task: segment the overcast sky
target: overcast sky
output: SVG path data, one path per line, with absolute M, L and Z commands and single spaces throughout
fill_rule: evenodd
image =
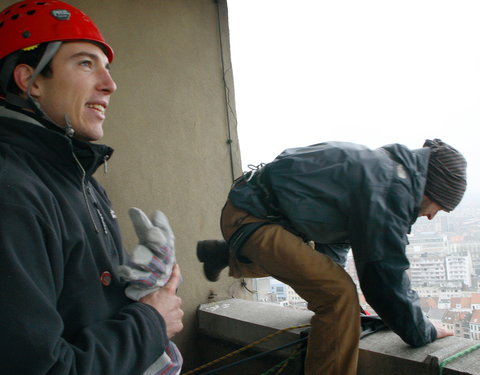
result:
M 326 1 L 320 0 L 228 0 L 230 33 L 238 125 L 243 166 L 270 161 L 285 148 L 305 145 L 331 140 L 357 142 L 374 148 L 390 143 L 402 143 L 411 148 L 421 147 L 425 138 L 440 138 L 460 150 L 468 160 L 468 195 L 480 193 L 480 149 L 479 134 L 480 112 L 480 0 L 454 0 L 449 1 L 435 0 L 398 1 L 372 0 Z

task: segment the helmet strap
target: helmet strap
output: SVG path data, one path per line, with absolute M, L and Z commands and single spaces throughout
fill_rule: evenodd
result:
M 28 84 L 26 92 L 27 98 L 11 93 L 7 91 L 8 82 L 13 72 L 19 57 L 18 53 L 12 55 L 7 58 L 0 74 L 0 81 L 2 89 L 6 94 L 5 98 L 5 102 L 11 105 L 21 108 L 31 109 L 39 116 L 60 127 L 63 127 L 60 125 L 55 123 L 43 110 L 37 100 L 34 99 L 31 95 L 31 87 L 38 76 L 49 63 L 57 52 L 62 44 L 62 41 L 55 41 L 53 42 L 49 42 L 39 62 L 33 72 Z M 72 137 L 74 133 L 74 131 L 66 114 L 65 116 L 66 125 L 64 128 L 67 136 Z
M 41 108 L 39 103 L 32 97 L 30 92 L 33 84 L 37 77 L 53 58 L 53 57 L 57 52 L 62 44 L 62 41 L 49 42 L 42 57 L 36 67 L 29 81 L 26 92 L 29 104 L 27 108 L 33 109 L 37 114 L 45 118 L 50 121 L 52 121 Z
M 56 41 L 48 43 L 48 44 L 39 62 L 33 72 L 28 84 L 26 92 L 27 98 L 23 98 L 22 96 L 8 92 L 8 84 L 12 76 L 14 69 L 18 62 L 20 55 L 20 50 L 12 54 L 6 58 L 2 67 L 0 74 L 0 82 L 2 91 L 5 93 L 5 102 L 14 106 L 33 110 L 38 115 L 46 118 L 51 121 L 41 108 L 39 104 L 31 95 L 31 88 L 35 80 L 41 72 L 48 64 L 61 46 L 62 42 L 60 41 Z

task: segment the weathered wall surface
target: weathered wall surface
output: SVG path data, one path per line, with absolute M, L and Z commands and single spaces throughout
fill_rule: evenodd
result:
M 231 73 L 226 2 L 210 0 L 115 0 L 109 1 L 87 0 L 69 0 L 71 4 L 81 9 L 95 21 L 116 53 L 112 68 L 112 74 L 119 88 L 112 97 L 104 127 L 105 135 L 102 141 L 115 149 L 114 156 L 108 164 L 108 174 L 98 171 L 96 176 L 106 187 L 120 221 L 126 246 L 131 249 L 137 242 L 127 214 L 128 207 L 136 206 L 149 214 L 156 209 L 164 211 L 169 218 L 176 236 L 178 262 L 182 270 L 184 281 L 178 292 L 184 302 L 185 330 L 174 339 L 183 351 L 187 370 L 196 363 L 196 307 L 213 299 L 229 297 L 241 290 L 235 281 L 224 276 L 217 284 L 205 280 L 195 254 L 196 241 L 209 238 L 220 238 L 219 215 L 233 178 L 241 172 L 235 119 L 233 115 L 235 107 L 233 81 Z M 2 10 L 14 1 L 0 0 Z

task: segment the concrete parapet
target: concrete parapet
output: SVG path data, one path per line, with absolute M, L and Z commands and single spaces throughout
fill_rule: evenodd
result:
M 397 335 L 390 331 L 380 331 L 365 337 L 360 342 L 360 351 L 358 371 L 358 375 L 411 375 L 432 375 L 440 374 L 440 363 L 446 359 L 455 356 L 459 357 L 446 364 L 443 371 L 443 375 L 480 375 L 480 349 L 462 355 L 465 350 L 480 343 L 456 337 L 450 337 L 439 340 L 420 348 L 413 348 L 403 342 Z M 230 299 L 201 305 L 198 310 L 198 324 L 201 335 L 222 343 L 240 347 L 251 343 L 263 337 L 282 329 L 308 324 L 312 315 L 310 311 L 293 309 L 266 303 L 254 302 L 237 299 Z M 256 346 L 255 350 L 260 352 L 273 349 L 297 340 L 303 329 L 297 328 L 276 336 L 272 339 Z M 285 349 L 274 354 L 278 358 L 285 358 L 291 353 L 291 349 Z M 230 370 L 229 374 L 235 373 Z

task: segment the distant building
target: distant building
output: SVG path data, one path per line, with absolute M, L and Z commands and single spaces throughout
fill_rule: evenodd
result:
M 409 243 L 406 248 L 407 254 L 412 255 L 426 253 L 430 255 L 443 255 L 447 249 L 448 245 L 447 236 L 437 231 L 435 232 L 417 232 L 413 234 L 409 235 L 408 239 Z
M 471 257 L 472 265 L 472 273 L 477 276 L 480 276 L 480 242 L 469 239 L 464 236 L 462 241 L 457 241 L 457 238 L 452 238 L 454 239 L 449 240 L 449 253 L 456 253 L 454 254 L 461 253 L 459 254 L 469 253 Z
M 469 339 L 471 338 L 470 327 L 470 321 L 472 314 L 471 312 L 461 312 L 458 316 L 457 320 L 455 323 L 454 330 L 455 336 L 464 338 Z
M 474 310 L 470 319 L 470 324 L 469 322 L 471 338 L 475 340 L 480 340 L 480 310 Z
M 443 326 L 448 329 L 453 331 L 455 336 L 465 338 L 470 338 L 470 327 L 469 325 L 470 321 L 471 313 L 467 311 L 448 311 L 443 318 Z
M 448 310 L 446 309 L 441 309 L 436 308 L 432 309 L 426 314 L 429 319 L 433 322 L 437 322 L 438 323 L 443 324 L 443 319 Z
M 450 302 L 451 304 L 450 298 L 439 298 L 438 303 L 438 308 L 441 309 L 445 309 L 445 310 L 450 308 Z
M 451 232 L 455 232 L 456 230 L 456 226 L 453 219 L 452 221 L 452 215 L 443 215 L 439 216 L 440 225 L 440 229 L 439 231 L 443 233 Z
M 472 277 L 472 285 L 471 289 L 474 291 L 479 291 L 480 289 L 480 277 L 476 275 L 475 275 L 473 276 Z
M 299 296 L 290 286 L 271 277 L 270 278 L 270 288 L 271 294 L 275 296 L 277 302 L 281 303 L 284 306 L 302 307 L 306 307 L 306 301 Z
M 454 311 L 470 311 L 471 309 L 471 297 L 453 297 L 452 299 L 451 297 L 450 309 Z
M 424 253 L 421 255 L 417 255 L 410 258 L 411 267 L 410 268 L 410 275 L 411 281 L 414 286 L 418 286 L 427 285 L 433 283 L 439 283 L 447 281 L 444 257 L 436 255 L 428 255 L 428 253 Z
M 447 311 L 444 315 L 442 320 L 442 324 L 444 328 L 454 331 L 455 327 L 455 323 L 458 317 L 458 312 L 451 311 Z
M 443 300 L 452 298 L 450 297 L 461 296 L 464 292 L 463 287 L 463 283 L 460 281 L 444 281 L 440 282 L 430 281 L 431 282 L 426 282 L 420 285 L 415 285 L 415 291 L 422 297 L 431 297 L 436 296 Z
M 423 311 L 426 313 L 432 309 L 434 309 L 438 308 L 438 297 L 420 297 L 420 305 Z
M 450 255 L 445 258 L 445 267 L 447 278 L 447 280 L 454 281 L 460 281 L 468 287 L 472 286 L 471 285 L 471 277 L 473 272 L 472 263 L 472 259 L 469 252 L 464 255 Z
M 432 220 L 428 220 L 425 218 L 419 218 L 416 222 L 412 229 L 412 233 L 415 235 L 425 233 L 436 233 L 441 232 L 442 227 L 440 221 L 440 215 L 436 215 L 436 217 Z
M 278 302 L 287 301 L 287 285 L 284 283 L 277 280 L 273 278 L 269 278 L 270 280 L 270 287 L 271 293 L 275 295 Z
M 272 293 L 271 281 L 272 277 L 266 277 L 254 279 L 254 288 L 256 292 L 256 300 L 259 302 L 278 302 L 276 293 Z
M 447 281 L 436 285 L 438 289 L 437 291 L 437 295 L 439 295 L 442 299 L 443 297 L 450 298 L 457 296 L 461 296 L 464 292 L 463 287 L 463 283 L 460 281 Z
M 472 310 L 480 310 L 480 293 L 472 293 L 471 296 L 471 306 Z

